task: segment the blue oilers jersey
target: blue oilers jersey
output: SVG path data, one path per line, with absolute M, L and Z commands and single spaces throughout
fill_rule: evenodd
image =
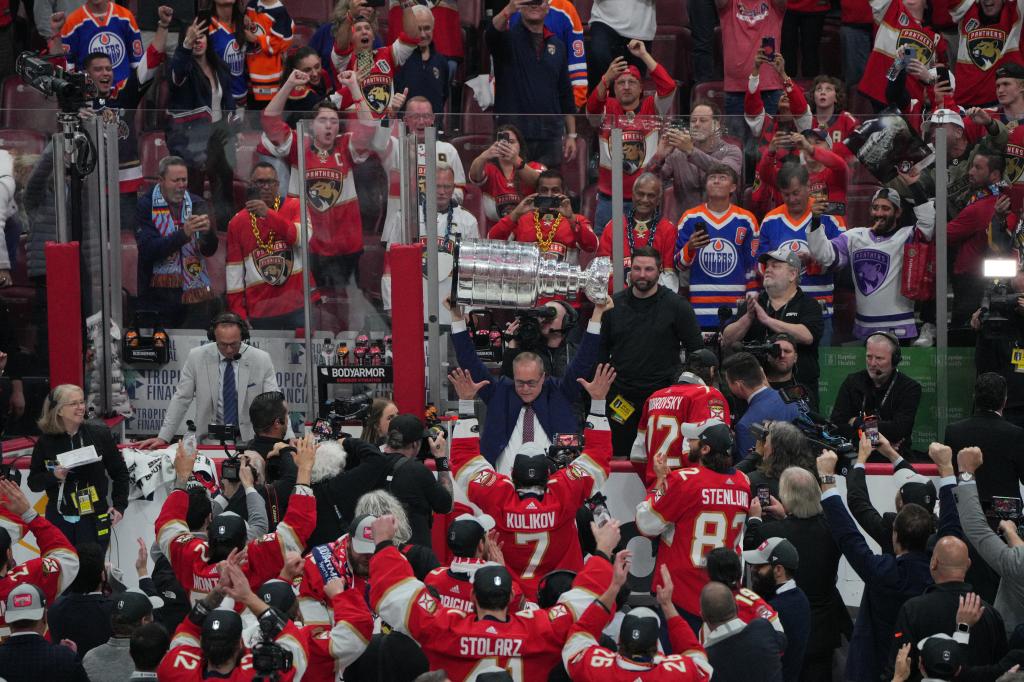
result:
M 219 58 L 228 68 L 231 76 L 232 94 L 236 100 L 244 99 L 248 92 L 248 79 L 246 71 L 246 56 L 244 47 L 240 46 L 235 35 L 228 26 L 224 25 L 214 17 L 210 22 L 208 42 Z
M 823 318 L 830 318 L 833 314 L 834 274 L 811 259 L 807 241 L 807 231 L 810 226 L 811 214 L 809 210 L 799 217 L 792 217 L 783 204 L 766 214 L 760 225 L 758 257 L 782 247 L 791 250 L 801 256 L 804 265 L 798 284 L 805 293 L 817 299 L 822 306 Z M 830 240 L 846 231 L 845 221 L 841 216 L 823 215 L 821 219 L 821 227 L 825 232 L 826 237 Z
M 718 311 L 726 307 L 734 316 L 738 301 L 743 299 L 746 293 L 757 289 L 755 256 L 758 248 L 758 223 L 753 214 L 732 204 L 724 214 L 717 215 L 703 204 L 685 212 L 681 217 L 678 226 L 675 253 L 675 266 L 681 271 L 689 271 L 689 299 L 703 330 L 718 330 L 720 326 Z M 685 247 L 699 222 L 704 222 L 711 243 L 693 252 Z
M 99 17 L 90 12 L 87 5 L 80 6 L 68 16 L 62 29 L 61 38 L 67 49 L 66 57 L 69 67 L 79 70 L 83 69 L 85 58 L 92 52 L 102 52 L 110 58 L 113 69 L 113 86 L 119 89 L 124 86 L 130 74 L 142 60 L 144 53 L 142 38 L 135 18 L 131 11 L 120 5 L 110 3 L 107 16 Z

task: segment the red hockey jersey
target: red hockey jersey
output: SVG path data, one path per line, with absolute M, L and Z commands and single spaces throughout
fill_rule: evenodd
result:
M 193 603 L 212 591 L 218 580 L 217 565 L 209 560 L 208 540 L 196 537 L 189 531 L 185 520 L 188 509 L 188 494 L 183 490 L 173 490 L 167 498 L 155 523 L 157 540 L 161 550 L 168 559 L 178 581 L 189 594 Z M 265 581 L 278 576 L 284 564 L 285 552 L 292 551 L 301 553 L 316 524 L 316 501 L 309 487 L 297 486 L 291 496 L 285 517 L 274 532 L 248 542 L 246 547 L 248 560 L 243 568 L 254 590 Z
M 471 599 L 472 589 L 472 578 L 477 568 L 494 563 L 483 559 L 474 559 L 455 557 L 450 566 L 443 566 L 433 570 L 426 577 L 424 581 L 445 608 L 451 608 L 471 613 L 475 610 Z M 514 580 L 510 610 L 518 611 L 526 606 L 525 599 L 518 582 Z
M 27 530 L 34 533 L 40 556 L 29 560 L 8 571 L 0 580 L 0 641 L 11 634 L 3 617 L 8 594 L 21 584 L 33 584 L 41 589 L 45 597 L 47 604 L 51 604 L 69 585 L 78 574 L 79 562 L 77 552 L 62 532 L 42 516 L 36 515 L 27 526 Z M 11 534 L 12 540 L 24 534 L 20 531 L 17 535 Z
M 623 215 L 623 228 L 624 255 L 623 266 L 627 287 L 633 249 L 643 246 L 652 246 L 661 254 L 662 262 L 662 269 L 671 268 L 675 245 L 676 233 L 676 227 L 669 221 L 662 218 L 654 225 L 644 230 L 642 234 L 634 227 L 631 231 L 628 216 Z M 601 235 L 596 256 L 600 257 L 604 256 L 611 257 L 613 245 L 613 227 L 610 220 Z
M 594 425 L 585 430 L 585 451 L 570 466 L 549 477 L 545 496 L 526 495 L 520 498 L 509 476 L 497 473 L 479 453 L 479 436 L 473 430 L 477 423 L 475 419 L 460 419 L 455 425 L 451 450 L 452 472 L 459 484 L 466 492 L 469 501 L 494 518 L 507 567 L 519 579 L 527 597 L 535 601 L 539 579 L 556 568 L 579 571 L 583 563 L 575 520 L 576 512 L 585 500 L 602 487 L 610 471 L 611 439 L 607 418 L 590 415 L 587 419 Z
M 537 244 L 543 254 L 563 260 L 578 249 L 585 252 L 592 252 L 597 249 L 598 240 L 589 220 L 581 214 L 575 214 L 572 220 L 567 220 L 560 214 L 551 215 L 549 212 L 537 218 L 534 210 L 520 217 L 515 225 L 508 215 L 500 219 L 486 234 L 489 239 L 507 240 L 510 236 L 515 241 Z
M 303 574 L 299 590 L 299 602 L 305 624 L 330 624 L 329 614 L 326 607 L 328 601 L 324 590 L 324 582 L 337 575 L 343 582 L 345 590 L 361 595 L 366 593 L 367 579 L 355 574 L 348 559 L 348 548 L 349 536 L 346 534 L 334 542 L 313 547 L 305 559 Z
M 333 627 L 328 629 L 322 625 L 305 625 L 299 629 L 302 635 L 303 645 L 308 653 L 308 667 L 302 679 L 307 682 L 333 682 L 336 678 L 336 670 L 343 670 L 363 654 L 373 633 L 374 619 L 363 593 L 352 590 L 345 590 L 332 599 Z
M 292 197 L 284 200 L 276 211 L 272 205 L 266 217 L 257 219 L 258 240 L 253 230 L 252 217 L 244 208 L 231 219 L 228 226 L 226 275 L 228 307 L 245 320 L 289 314 L 303 306 L 302 274 L 304 270 L 297 227 L 300 221 L 299 199 Z
M 661 545 L 656 560 L 652 589 L 656 590 L 661 585 L 660 566 L 667 565 L 675 590 L 675 600 L 678 606 L 693 614 L 700 614 L 699 593 L 708 580 L 705 565 L 705 556 L 711 550 L 720 547 L 731 547 L 741 554 L 744 525 L 750 502 L 750 484 L 746 475 L 735 468 L 721 474 L 704 467 L 687 467 L 670 473 L 665 491 L 650 491 L 646 499 L 637 506 L 636 521 L 638 530 L 646 536 L 661 536 Z
M 375 553 L 370 564 L 370 571 L 374 578 L 370 592 L 371 605 L 384 621 L 397 630 L 410 635 L 421 646 L 433 669 L 444 669 L 452 681 L 474 680 L 478 672 L 492 666 L 508 670 L 515 682 L 546 679 L 552 668 L 558 664 L 563 645 L 576 618 L 589 627 L 601 627 L 609 615 L 603 605 L 594 601 L 594 595 L 602 593 L 611 583 L 612 567 L 604 558 L 592 557 L 576 579 L 573 589 L 563 595 L 555 606 L 550 609 L 510 612 L 506 622 L 489 617 L 478 620 L 475 615 L 443 607 L 422 582 L 415 579 L 410 565 L 395 547 L 389 547 Z
M 393 93 L 394 78 L 398 70 L 416 48 L 416 42 L 403 34 L 390 45 L 371 51 L 354 52 L 351 48 L 341 53 L 337 44 L 332 53 L 332 62 L 336 72 L 351 70 L 357 73 L 363 97 L 375 117 L 382 119 L 390 104 Z
M 746 588 L 733 589 L 738 619 L 747 624 L 756 618 L 761 618 L 770 622 L 777 631 L 784 632 L 782 624 L 776 611 L 762 598 L 756 593 Z M 703 644 L 709 633 L 708 627 L 705 623 L 701 629 L 700 639 Z
M 164 656 L 157 670 L 157 679 L 161 682 L 200 682 L 206 679 L 206 663 L 200 644 L 202 628 L 186 616 L 175 632 L 168 653 Z M 307 649 L 300 643 L 305 639 L 293 622 L 289 621 L 274 641 L 291 653 L 293 658 L 293 668 L 281 673 L 279 678 L 280 682 L 290 682 L 297 679 L 302 679 L 307 667 Z M 228 676 L 216 678 L 237 682 L 247 682 L 255 679 L 256 673 L 253 667 L 251 651 L 245 650 L 240 662 Z
M 660 63 L 649 75 L 655 83 L 657 97 L 651 96 L 644 97 L 635 111 L 626 112 L 615 97 L 610 96 L 603 100 L 599 99 L 597 87 L 592 90 L 587 100 L 586 111 L 592 120 L 601 122 L 599 141 L 600 159 L 598 174 L 598 191 L 608 196 L 612 195 L 611 170 L 612 159 L 611 150 L 611 128 L 616 127 L 622 128 L 623 144 L 623 177 L 622 186 L 624 199 L 628 201 L 631 197 L 633 183 L 653 156 L 658 144 L 658 130 L 661 125 L 660 116 L 668 113 L 676 87 L 675 82 Z
M 484 167 L 484 180 L 480 184 L 483 196 L 483 205 L 489 226 L 504 217 L 520 203 L 525 196 L 534 192 L 536 187 L 524 183 L 514 171 L 511 177 L 505 176 L 501 168 L 495 163 L 487 163 Z M 545 171 L 546 167 L 539 163 L 531 161 L 526 165 L 540 172 Z
M 651 662 L 639 662 L 627 659 L 612 651 L 598 645 L 597 641 L 600 631 L 586 630 L 583 622 L 575 625 L 563 653 L 563 662 L 571 680 L 582 682 L 635 682 L 639 680 L 654 682 L 703 682 L 710 679 L 712 670 L 704 652 L 686 621 L 677 615 L 666 622 L 674 655 L 657 654 Z
M 873 48 L 858 86 L 861 92 L 879 102 L 886 102 L 887 73 L 895 58 L 907 48 L 913 49 L 915 59 L 926 64 L 930 63 L 936 55 L 944 56 L 948 53 L 945 39 L 930 26 L 923 26 L 905 8 L 901 0 L 872 0 L 871 7 L 877 28 Z M 923 99 L 923 85 L 916 77 L 906 77 L 906 87 L 911 99 Z
M 951 3 L 951 15 L 958 23 L 959 44 L 954 75 L 957 103 L 965 107 L 986 105 L 995 101 L 996 68 L 1008 62 L 1024 64 L 1019 49 L 1021 26 L 1021 2 L 1005 2 L 997 21 L 989 24 L 983 23 L 980 5 L 974 0 L 962 0 Z
M 367 150 L 358 150 L 353 147 L 353 133 L 347 133 L 336 137 L 333 153 L 322 159 L 310 145 L 305 148 L 305 179 L 298 174 L 298 145 L 296 133 L 279 117 L 263 114 L 264 133 L 261 143 L 272 155 L 287 160 L 291 168 L 288 196 L 297 198 L 300 192 L 306 193 L 309 212 L 310 252 L 323 256 L 335 256 L 359 253 L 363 248 L 363 231 L 353 172 L 354 165 L 365 161 L 371 153 Z
M 686 458 L 690 449 L 680 431 L 683 424 L 695 424 L 714 417 L 729 425 L 731 419 L 728 404 L 719 389 L 699 384 L 676 384 L 656 391 L 645 401 L 638 428 L 638 432 L 630 456 L 632 462 L 645 465 L 643 477 L 646 487 L 652 485 L 656 478 L 653 468 L 654 456 L 665 453 L 670 468 L 676 470 L 689 463 Z

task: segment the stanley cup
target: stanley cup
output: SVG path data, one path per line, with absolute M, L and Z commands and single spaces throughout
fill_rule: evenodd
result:
M 604 303 L 608 297 L 608 284 L 612 269 L 610 259 L 606 257 L 595 258 L 585 270 L 576 265 L 544 257 L 536 244 L 490 240 L 467 239 L 459 242 L 452 278 L 453 296 L 458 303 L 496 308 L 526 308 L 534 306 L 539 299 L 555 296 L 562 296 L 569 300 L 576 300 L 581 289 L 593 303 Z

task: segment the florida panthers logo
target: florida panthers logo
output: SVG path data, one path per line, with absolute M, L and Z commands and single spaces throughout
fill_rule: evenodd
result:
M 926 64 L 930 62 L 933 51 L 930 37 L 925 33 L 919 30 L 907 28 L 901 30 L 898 38 L 896 54 L 903 55 L 906 48 L 913 48 L 912 58 Z
M 1012 143 L 1007 145 L 1005 156 L 1005 178 L 1012 184 L 1016 184 L 1024 180 L 1024 146 Z
M 280 286 L 284 284 L 292 272 L 294 267 L 293 251 L 282 242 L 276 242 L 270 252 L 266 251 L 261 248 L 256 249 L 252 253 L 253 264 L 263 280 L 271 286 Z
M 307 171 L 306 186 L 307 199 L 314 210 L 322 213 L 327 211 L 337 204 L 340 199 L 344 176 L 340 170 L 335 168 L 316 168 Z
M 371 74 L 362 81 L 361 86 L 364 98 L 371 110 L 377 115 L 382 115 L 390 103 L 392 95 L 392 77 L 381 74 Z
M 1000 59 L 1007 35 L 1004 31 L 992 28 L 981 28 L 967 34 L 967 48 L 971 61 L 980 69 L 987 70 L 995 66 L 996 62 Z

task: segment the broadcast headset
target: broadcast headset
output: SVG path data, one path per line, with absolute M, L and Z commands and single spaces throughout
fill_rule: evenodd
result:
M 563 320 L 562 327 L 559 331 L 566 335 L 574 328 L 578 321 L 579 315 L 578 311 L 567 302 L 560 299 L 554 299 L 545 304 L 550 307 L 555 303 L 564 309 L 565 313 Z
M 889 341 L 893 348 L 892 359 L 892 365 L 895 369 L 899 364 L 902 358 L 902 352 L 899 340 L 895 335 L 887 331 L 874 331 L 865 340 L 865 348 L 868 341 L 875 337 L 883 337 Z
M 241 341 L 248 342 L 250 338 L 250 330 L 248 325 L 245 320 L 235 313 L 229 312 L 218 314 L 213 320 L 207 330 L 207 339 L 211 341 L 216 341 L 215 334 L 215 330 L 219 325 L 226 324 L 232 324 L 238 326 L 241 332 Z

